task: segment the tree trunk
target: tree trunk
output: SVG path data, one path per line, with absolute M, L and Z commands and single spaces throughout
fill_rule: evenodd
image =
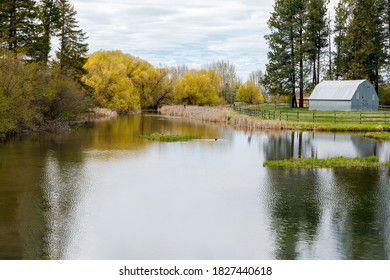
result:
M 303 39 L 302 37 L 303 33 L 302 26 L 299 31 L 299 36 L 300 36 L 299 40 L 300 54 L 299 71 L 300 79 L 299 84 L 300 90 L 299 95 L 300 93 L 299 103 L 299 107 L 302 108 L 303 106 L 303 99 L 304 89 L 303 64 Z M 301 20 L 301 22 L 301 27 L 303 24 Z
M 290 35 L 291 53 L 291 63 L 292 79 L 291 84 L 292 82 L 292 108 L 296 108 L 297 106 L 295 87 L 296 82 L 295 69 L 295 55 L 294 40 L 293 33 L 292 29 Z

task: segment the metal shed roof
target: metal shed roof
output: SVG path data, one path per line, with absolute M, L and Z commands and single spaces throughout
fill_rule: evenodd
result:
M 366 82 L 366 80 L 347 80 L 343 81 L 324 81 L 317 85 L 311 95 L 309 100 L 352 100 L 355 93 L 360 84 Z

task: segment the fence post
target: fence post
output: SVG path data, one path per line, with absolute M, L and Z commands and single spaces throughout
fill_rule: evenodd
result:
M 360 125 L 362 122 L 362 113 L 360 111 Z
M 337 121 L 337 116 L 336 118 L 337 113 L 335 111 L 334 116 L 334 123 L 338 122 Z

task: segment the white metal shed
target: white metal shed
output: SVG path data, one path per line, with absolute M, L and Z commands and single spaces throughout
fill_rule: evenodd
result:
M 344 110 L 348 111 L 355 110 L 379 110 L 379 99 L 374 87 L 368 80 L 345 80 L 343 81 L 324 81 L 317 85 L 309 98 L 309 110 Z

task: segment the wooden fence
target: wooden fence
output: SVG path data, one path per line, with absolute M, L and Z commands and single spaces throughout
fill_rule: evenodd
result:
M 359 111 L 343 112 L 341 111 L 337 112 L 323 111 L 325 112 L 317 111 L 287 110 L 276 110 L 264 109 L 260 107 L 254 108 L 250 108 L 242 106 L 236 106 L 235 110 L 240 113 L 265 119 L 272 120 L 282 120 L 295 122 L 328 123 L 383 123 L 385 124 L 390 123 L 390 112 L 383 111 L 375 112 Z

